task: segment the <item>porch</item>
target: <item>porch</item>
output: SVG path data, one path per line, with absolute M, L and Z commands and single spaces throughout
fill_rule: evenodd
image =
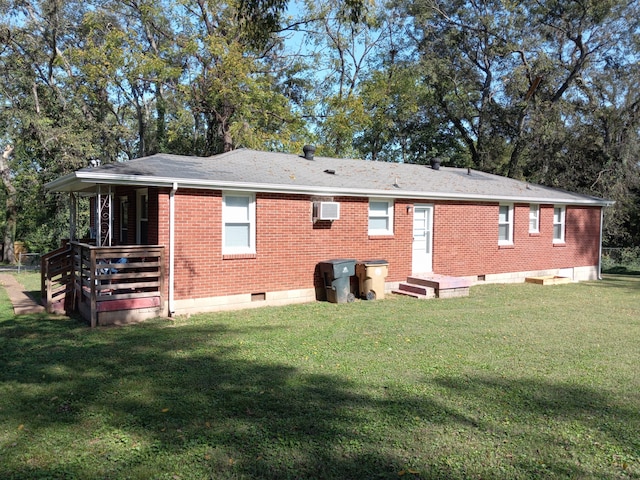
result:
M 41 287 L 42 300 L 47 311 L 51 313 L 68 313 L 79 312 L 84 319 L 88 321 L 91 327 L 107 325 L 131 323 L 167 314 L 165 297 L 164 246 L 136 245 L 110 246 L 97 246 L 72 240 L 59 249 L 42 256 L 41 273 L 42 282 Z

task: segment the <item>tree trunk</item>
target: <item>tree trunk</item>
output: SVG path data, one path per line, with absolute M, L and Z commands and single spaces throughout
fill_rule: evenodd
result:
M 515 178 L 519 175 L 520 159 L 525 149 L 525 139 L 523 138 L 525 125 L 525 120 L 528 109 L 526 106 L 520 113 L 517 124 L 517 131 L 515 145 L 511 153 L 508 166 L 508 171 L 507 176 L 511 178 Z
M 12 182 L 10 173 L 9 160 L 13 152 L 13 146 L 7 146 L 1 157 L 0 164 L 0 174 L 2 178 L 3 185 L 6 191 L 6 202 L 5 231 L 3 236 L 4 248 L 2 261 L 14 264 L 16 260 L 14 248 L 15 234 L 17 222 L 16 189 Z
M 166 103 L 162 91 L 162 87 L 159 83 L 156 87 L 156 143 L 155 150 L 158 152 L 167 152 L 166 143 Z
M 234 150 L 234 144 L 231 132 L 230 120 L 235 111 L 234 107 L 228 103 L 225 103 L 220 110 L 215 113 L 218 126 L 218 135 L 219 139 L 222 143 L 222 150 L 224 153 Z
M 225 153 L 233 150 L 233 141 L 229 125 L 226 123 L 222 125 L 222 128 L 223 151 Z

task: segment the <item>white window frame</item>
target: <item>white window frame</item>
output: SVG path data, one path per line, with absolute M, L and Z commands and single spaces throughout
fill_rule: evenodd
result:
M 375 198 L 369 198 L 368 219 L 368 235 L 378 235 L 382 236 L 387 235 L 393 235 L 394 213 L 394 200 Z M 371 225 L 372 219 L 385 219 L 387 222 L 388 228 L 384 229 L 374 228 Z M 371 208 L 372 203 L 383 203 L 387 205 L 386 212 L 382 215 L 380 211 L 372 211 Z
M 529 215 L 529 233 L 539 233 L 540 205 L 538 204 L 530 204 Z
M 514 204 L 500 204 L 498 214 L 498 245 L 513 245 L 514 221 Z M 500 238 L 500 227 L 507 224 L 508 228 L 508 234 L 506 239 Z M 502 208 L 507 208 L 508 217 L 506 222 L 501 221 L 500 215 Z
M 556 244 L 565 243 L 566 214 L 566 206 L 562 205 L 554 205 L 553 224 L 553 243 Z M 558 237 L 556 234 L 556 227 L 560 227 L 560 234 Z M 559 218 L 557 217 L 558 212 L 560 213 Z
M 223 192 L 222 201 L 222 253 L 227 255 L 242 254 L 256 254 L 256 207 L 255 194 L 244 192 L 230 192 Z M 227 236 L 226 232 L 228 224 L 246 224 L 249 228 L 249 244 L 245 246 L 226 246 Z M 236 197 L 248 198 L 248 208 L 246 217 L 242 218 L 232 216 L 231 212 L 226 207 L 227 199 L 231 197 L 238 198 Z

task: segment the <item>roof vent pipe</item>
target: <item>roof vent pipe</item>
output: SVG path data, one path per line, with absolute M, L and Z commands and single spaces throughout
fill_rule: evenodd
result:
M 435 157 L 430 160 L 430 164 L 431 168 L 435 170 L 439 170 L 441 161 L 442 159 L 439 157 Z
M 316 149 L 316 147 L 312 145 L 305 145 L 303 148 L 304 158 L 308 160 L 313 160 Z

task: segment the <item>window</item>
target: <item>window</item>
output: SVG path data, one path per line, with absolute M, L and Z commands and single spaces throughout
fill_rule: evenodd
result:
M 529 233 L 539 233 L 539 210 L 540 212 L 539 205 L 530 204 L 529 221 Z
M 376 200 L 372 199 L 369 203 L 369 215 L 368 230 L 370 235 L 393 235 L 393 202 L 385 200 Z
M 508 204 L 506 205 L 500 205 L 499 208 L 499 230 L 498 228 L 499 236 L 498 237 L 500 245 L 508 245 L 513 244 L 513 204 Z
M 129 205 L 128 201 L 128 197 L 124 196 L 120 198 L 120 233 L 119 237 L 120 244 L 128 244 L 128 209 Z
M 233 193 L 223 194 L 223 254 L 248 254 L 255 253 L 255 196 L 250 194 Z
M 553 229 L 553 243 L 565 243 L 565 206 L 554 206 Z

